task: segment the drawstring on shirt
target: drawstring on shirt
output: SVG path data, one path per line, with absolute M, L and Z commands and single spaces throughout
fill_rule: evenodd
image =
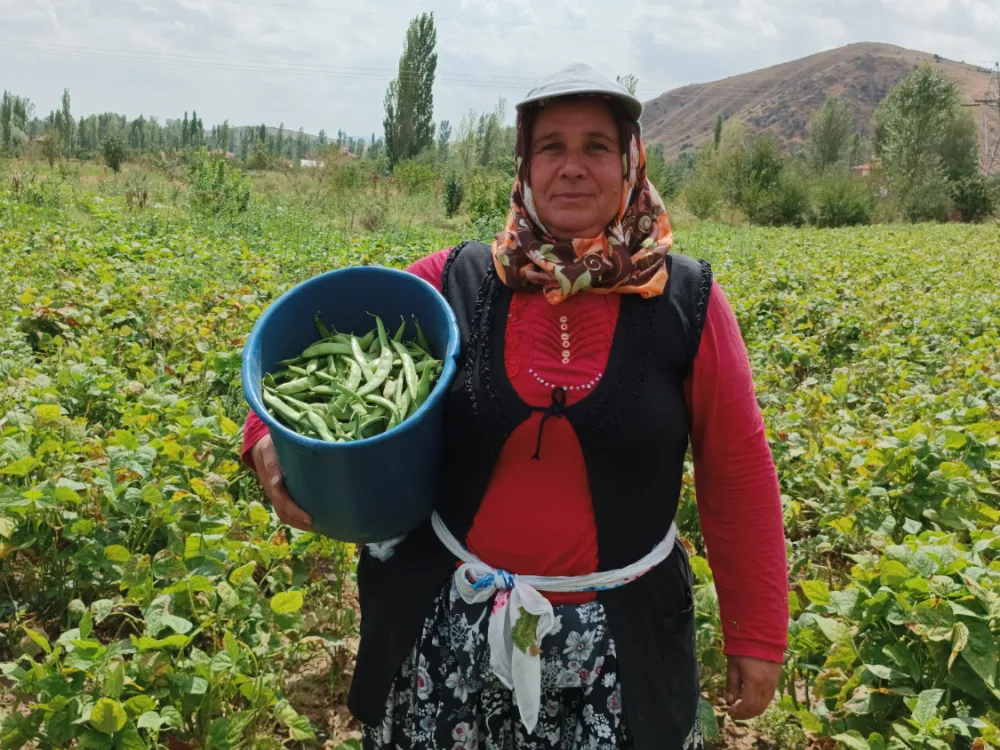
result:
M 533 412 L 541 411 L 543 414 L 539 426 L 535 453 L 532 457 L 533 460 L 540 460 L 540 456 L 544 427 L 547 420 L 551 417 L 556 417 L 561 418 L 565 417 L 565 412 L 567 397 L 567 388 L 560 386 L 552 389 L 552 398 L 548 407 L 532 407 Z

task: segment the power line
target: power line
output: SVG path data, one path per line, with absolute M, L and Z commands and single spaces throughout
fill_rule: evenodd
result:
M 991 152 L 989 145 L 990 133 L 990 122 L 992 114 L 992 108 L 996 107 L 997 126 L 1000 126 L 1000 62 L 997 62 L 991 72 L 989 89 L 985 97 L 973 100 L 975 104 L 967 106 L 977 106 L 982 107 L 983 117 L 983 146 L 982 165 L 987 176 L 990 176 L 1000 150 L 1000 132 L 997 133 L 996 142 Z
M 549 38 L 552 31 L 567 31 L 575 33 L 592 33 L 604 38 L 609 34 L 634 34 L 637 29 L 580 27 L 544 23 L 516 22 L 505 20 L 470 20 L 434 14 L 435 21 L 454 22 L 467 27 L 476 27 L 530 28 L 544 31 Z M 391 13 L 357 10 L 355 6 L 325 7 L 295 5 L 286 3 L 254 2 L 247 0 L 211 0 L 210 5 L 223 4 L 244 7 L 253 7 L 324 13 L 338 13 L 346 11 L 352 14 L 381 18 L 392 17 L 404 19 L 412 19 L 410 14 Z M 699 38 L 723 41 L 745 41 L 760 42 L 760 37 L 753 37 L 726 35 L 710 35 L 699 33 Z M 185 8 L 185 10 L 196 12 L 203 8 Z M 278 18 L 281 16 L 266 16 L 270 18 Z M 370 27 L 370 24 L 356 24 Z M 377 28 L 391 28 L 384 25 Z
M 253 61 L 195 55 L 183 55 L 163 53 L 113 50 L 75 45 L 45 44 L 0 38 L 0 42 L 7 50 L 112 61 L 148 63 L 170 68 L 179 67 L 206 68 L 279 75 L 306 76 L 370 80 L 386 80 L 399 76 L 398 69 L 354 66 L 329 66 L 281 61 Z M 537 78 L 499 75 L 487 77 L 479 77 L 458 73 L 438 73 L 436 80 L 443 83 L 449 83 L 473 88 L 523 92 L 536 82 Z M 712 92 L 730 93 L 735 97 L 744 98 L 767 95 L 774 86 L 765 91 L 715 83 L 710 85 Z M 666 92 L 673 99 L 694 100 L 706 95 L 705 91 L 683 93 L 676 89 Z M 643 89 L 641 93 L 653 98 L 664 94 L 663 89 Z

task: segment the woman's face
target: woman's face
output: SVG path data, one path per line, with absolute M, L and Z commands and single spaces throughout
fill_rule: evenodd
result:
M 609 107 L 600 100 L 556 100 L 543 107 L 533 122 L 528 178 L 538 219 L 557 240 L 598 237 L 619 212 L 623 186 L 623 171 L 618 127 Z

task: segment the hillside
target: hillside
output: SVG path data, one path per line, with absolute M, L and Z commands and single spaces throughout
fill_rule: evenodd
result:
M 929 61 L 959 83 L 967 101 L 984 96 L 989 89 L 990 71 L 978 67 L 943 59 L 938 56 L 885 44 L 859 43 L 745 74 L 710 83 L 691 85 L 670 91 L 646 103 L 642 121 L 646 142 L 664 144 L 667 159 L 675 158 L 682 150 L 698 148 L 713 135 L 717 117 L 740 117 L 753 131 L 769 131 L 787 148 L 792 149 L 806 140 L 809 121 L 828 96 L 841 96 L 852 106 L 856 128 L 866 134 L 873 114 L 890 89 L 925 61 Z M 990 138 L 1000 137 L 999 131 Z

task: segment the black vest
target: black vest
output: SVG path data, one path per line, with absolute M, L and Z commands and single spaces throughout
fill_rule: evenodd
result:
M 637 295 L 624 295 L 604 377 L 587 398 L 562 410 L 559 417 L 568 419 L 580 442 L 588 474 L 597 528 L 599 570 L 623 568 L 645 555 L 665 537 L 674 518 L 680 494 L 689 423 L 682 387 L 699 346 L 712 280 L 709 264 L 671 253 L 668 288 L 662 296 L 645 301 Z M 466 242 L 451 253 L 442 273 L 442 292 L 456 313 L 462 337 L 461 362 L 446 398 L 441 496 L 437 510 L 457 539 L 464 539 L 475 517 L 506 438 L 532 413 L 506 377 L 503 357 L 505 326 L 511 294 L 496 275 L 487 245 Z M 680 749 L 695 720 L 699 699 L 691 573 L 683 546 L 678 542 L 668 560 L 641 578 L 621 588 L 599 593 L 616 644 L 626 721 L 637 750 Z M 348 707 L 364 724 L 379 725 L 395 675 L 420 636 L 422 625 L 457 564 L 426 524 L 406 538 L 385 563 L 363 552 L 358 569 L 361 639 Z

